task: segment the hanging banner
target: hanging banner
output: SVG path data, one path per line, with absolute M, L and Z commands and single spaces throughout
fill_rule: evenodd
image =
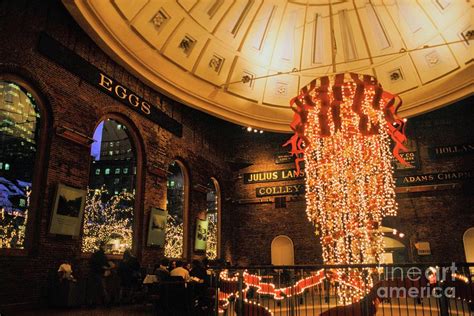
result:
M 150 216 L 148 236 L 147 242 L 147 246 L 164 246 L 165 240 L 165 236 L 168 212 L 164 210 L 156 208 L 152 208 Z
M 209 223 L 207 218 L 206 216 L 206 220 L 197 219 L 196 224 L 195 247 L 194 245 L 195 250 L 198 250 L 205 251 L 207 246 L 208 222 Z

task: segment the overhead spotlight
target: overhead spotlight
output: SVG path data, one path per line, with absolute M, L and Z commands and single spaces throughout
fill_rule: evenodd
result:
M 401 238 L 402 238 L 406 235 L 404 233 L 400 233 L 399 236 Z
M 250 132 L 252 131 L 252 127 L 248 126 L 250 127 L 247 127 L 247 131 Z
M 407 122 L 407 118 L 403 118 L 403 122 Z
M 253 130 L 255 134 L 256 133 L 259 131 L 256 129 Z
M 260 134 L 264 133 L 263 132 L 263 130 L 260 130 Z
M 392 232 L 394 236 L 395 235 L 397 234 L 397 230 L 395 229 L 394 228 Z

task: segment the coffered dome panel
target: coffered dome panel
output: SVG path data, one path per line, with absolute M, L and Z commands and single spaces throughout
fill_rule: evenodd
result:
M 191 106 L 242 125 L 277 131 L 288 131 L 292 113 L 288 103 L 300 88 L 316 77 L 339 72 L 350 71 L 375 75 L 387 91 L 400 94 L 405 103 L 399 113 L 409 116 L 428 111 L 447 104 L 472 93 L 473 29 L 473 7 L 469 2 L 458 0 L 331 0 L 200 0 L 62 0 L 71 14 L 98 44 L 118 62 L 154 88 Z

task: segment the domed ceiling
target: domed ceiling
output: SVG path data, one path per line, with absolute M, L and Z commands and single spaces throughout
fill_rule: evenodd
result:
M 90 36 L 113 58 L 152 87 L 190 106 L 242 125 L 275 131 L 288 131 L 292 116 L 289 101 L 300 88 L 316 77 L 329 74 L 348 71 L 371 74 L 377 77 L 385 89 L 402 97 L 404 104 L 399 113 L 408 116 L 428 111 L 459 99 L 473 93 L 473 4 L 465 0 L 298 0 L 290 1 L 270 0 L 63 0 L 68 10 Z

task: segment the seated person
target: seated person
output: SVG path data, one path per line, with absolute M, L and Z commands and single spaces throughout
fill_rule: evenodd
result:
M 113 278 L 110 278 L 109 283 L 111 283 L 111 287 L 118 293 L 119 301 L 123 303 L 127 303 L 132 302 L 135 298 L 135 291 L 139 288 L 140 284 L 140 265 L 136 257 L 133 256 L 130 250 L 127 249 L 123 255 L 122 261 L 118 265 L 118 269 L 113 262 L 109 262 L 109 270 L 106 270 L 109 274 L 105 276 L 113 276 Z M 116 276 L 115 269 L 117 273 L 119 278 L 118 280 Z M 111 271 L 114 271 L 114 274 L 112 275 Z
M 123 255 L 123 258 L 118 267 L 118 273 L 120 277 L 121 281 L 121 286 L 129 288 L 135 285 L 137 285 L 137 281 L 140 277 L 140 265 L 136 257 L 131 254 L 130 250 L 126 250 Z M 109 265 L 110 267 L 110 262 Z
M 72 268 L 70 262 L 67 260 L 66 260 L 59 266 L 58 270 L 59 280 L 61 281 L 65 280 L 72 281 L 76 281 L 73 276 L 72 273 Z
M 176 264 L 176 268 L 175 268 L 170 272 L 170 276 L 179 276 L 183 278 L 183 280 L 187 282 L 190 278 L 189 271 L 184 268 L 183 267 L 183 262 L 181 261 L 177 261 Z
M 197 282 L 202 283 L 207 279 L 207 274 L 205 268 L 204 268 L 199 260 L 193 260 L 192 263 L 192 268 L 190 273 L 191 279 Z
M 156 268 L 154 272 L 155 276 L 156 274 L 157 280 L 158 282 L 163 281 L 168 279 L 170 275 L 170 273 L 167 268 L 169 264 L 169 260 L 165 258 L 163 258 L 160 262 L 159 267 Z

